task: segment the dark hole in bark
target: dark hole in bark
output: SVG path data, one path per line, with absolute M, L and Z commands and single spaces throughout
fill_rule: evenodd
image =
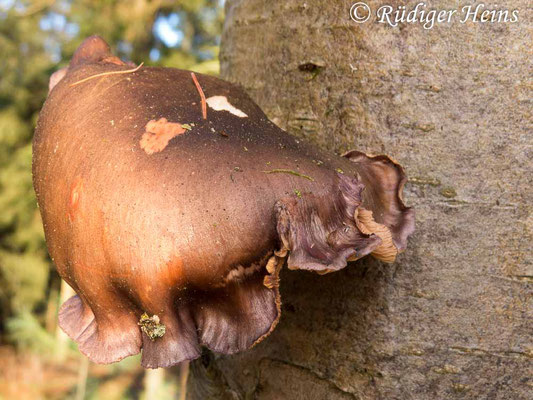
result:
M 300 64 L 298 67 L 299 70 L 303 72 L 313 72 L 313 73 L 317 72 L 321 69 L 323 68 L 323 67 L 310 62 L 308 63 Z

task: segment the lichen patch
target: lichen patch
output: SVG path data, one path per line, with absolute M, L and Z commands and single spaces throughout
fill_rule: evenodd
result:
M 180 123 L 169 122 L 166 118 L 161 118 L 158 120 L 150 120 L 145 127 L 146 131 L 143 135 L 140 141 L 140 146 L 146 153 L 150 155 L 154 153 L 159 152 L 165 149 L 171 139 L 186 132 L 187 129 L 183 127 Z
M 138 324 L 143 332 L 153 341 L 158 338 L 163 337 L 166 331 L 166 328 L 164 324 L 160 323 L 160 319 L 157 315 L 153 315 L 151 318 L 147 313 L 143 313 L 139 320 Z
M 214 96 L 207 98 L 206 101 L 210 108 L 216 111 L 227 111 L 236 116 L 243 118 L 248 117 L 248 115 L 239 109 L 230 104 L 228 100 L 225 96 Z

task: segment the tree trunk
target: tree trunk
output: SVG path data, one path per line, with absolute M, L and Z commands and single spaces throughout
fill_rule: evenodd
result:
M 532 251 L 531 99 L 529 89 L 531 46 L 529 1 L 498 2 L 498 9 L 520 10 L 518 23 L 461 23 L 461 8 L 471 2 L 432 1 L 427 9 L 458 9 L 455 19 L 426 30 L 418 23 L 389 27 L 372 19 L 359 25 L 349 18 L 351 2 L 319 0 L 298 1 L 228 0 L 221 56 L 222 77 L 240 83 L 276 124 L 294 134 L 338 154 L 353 148 L 373 154 L 386 153 L 403 165 L 410 179 L 404 190 L 405 204 L 416 207 L 417 230 L 397 262 L 389 266 L 370 259 L 351 264 L 342 271 L 324 276 L 286 270 L 281 274 L 282 318 L 274 333 L 254 349 L 239 355 L 223 357 L 209 355 L 191 365 L 191 398 L 275 399 L 526 399 L 531 391 L 531 316 Z M 408 1 L 406 9 L 412 9 L 419 1 Z M 375 11 L 383 2 L 369 1 Z

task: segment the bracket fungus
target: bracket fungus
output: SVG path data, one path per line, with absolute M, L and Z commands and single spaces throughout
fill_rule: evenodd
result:
M 285 263 L 291 269 L 310 270 L 321 274 L 341 270 L 348 262 L 370 254 L 390 263 L 406 247 L 407 237 L 414 231 L 414 211 L 403 204 L 401 194 L 406 178 L 400 165 L 385 156 L 369 156 L 353 150 L 342 157 L 323 152 L 292 137 L 273 124 L 241 88 L 217 78 L 170 68 L 144 67 L 132 68 L 111 54 L 108 46 L 100 37 L 90 37 L 78 48 L 67 69 L 52 78 L 50 92 L 41 112 L 34 139 L 33 176 L 49 251 L 60 275 L 78 293 L 60 307 L 59 326 L 79 344 L 79 350 L 96 363 L 110 363 L 141 352 L 143 367 L 166 367 L 198 357 L 203 346 L 226 355 L 244 350 L 263 340 L 275 327 L 280 317 L 279 271 Z

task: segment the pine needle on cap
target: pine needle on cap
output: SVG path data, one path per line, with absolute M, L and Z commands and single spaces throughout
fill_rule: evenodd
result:
M 121 74 L 132 73 L 137 71 L 144 65 L 143 61 L 140 65 L 133 69 L 121 71 L 114 71 L 101 73 L 93 75 L 78 81 L 68 86 L 72 87 L 80 84 L 92 79 L 99 77 L 110 75 L 116 75 Z
M 190 72 L 194 83 L 198 91 L 201 98 L 202 113 L 203 119 L 207 119 L 207 108 L 205 95 L 198 81 L 194 72 Z
M 311 177 L 307 175 L 302 174 L 296 171 L 287 169 L 275 169 L 267 171 L 262 171 L 267 174 L 278 173 L 284 173 L 293 175 L 307 179 L 311 181 L 313 181 L 315 180 Z

